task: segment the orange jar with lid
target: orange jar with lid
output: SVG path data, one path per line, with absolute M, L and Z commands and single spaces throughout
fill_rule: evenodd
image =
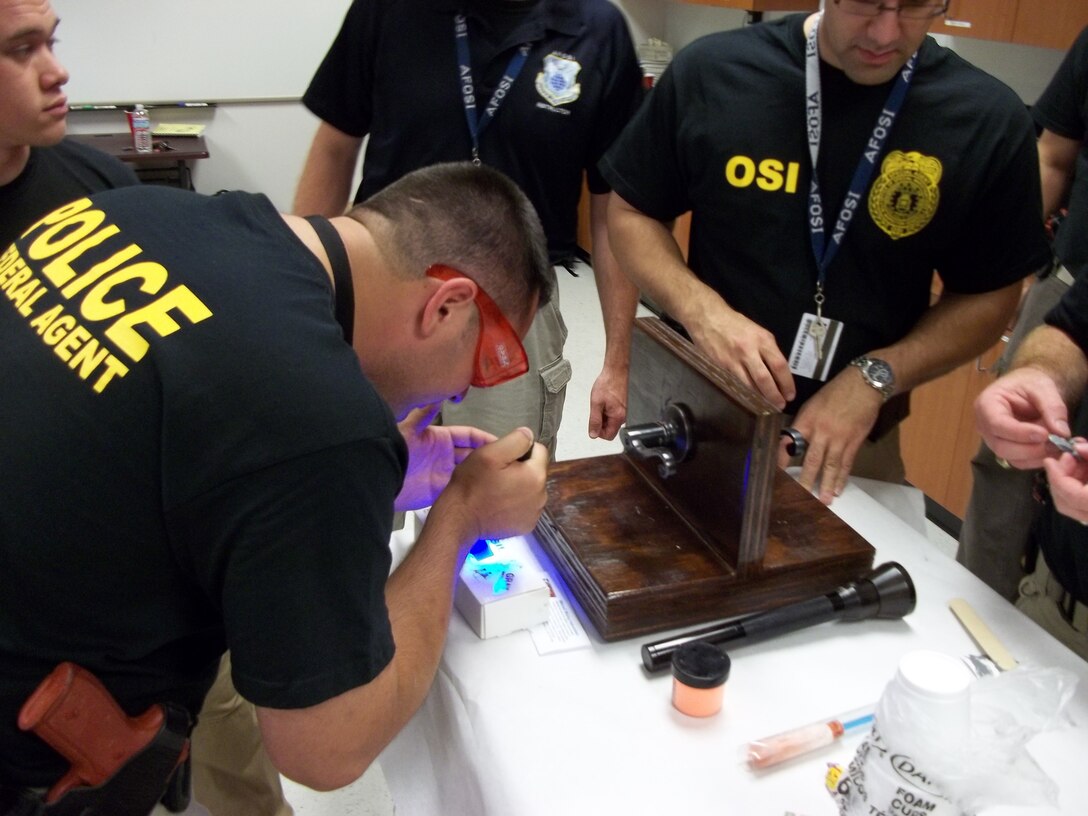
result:
M 672 702 L 676 709 L 689 716 L 706 717 L 714 715 L 721 709 L 724 693 L 724 685 L 729 675 L 731 663 L 729 656 L 716 645 L 699 641 L 692 641 L 681 646 L 674 652 L 672 660 L 673 681 Z

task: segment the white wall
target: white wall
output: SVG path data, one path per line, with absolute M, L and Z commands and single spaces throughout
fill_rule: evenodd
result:
M 192 162 L 194 185 L 199 192 L 211 194 L 223 189 L 242 189 L 266 194 L 281 211 L 290 210 L 296 184 L 318 120 L 296 100 L 283 102 L 232 103 L 206 109 L 151 109 L 152 124 L 163 122 L 202 123 L 206 125 L 205 138 L 210 158 Z M 75 112 L 69 114 L 69 133 L 127 132 L 127 124 L 123 112 Z
M 350 0 L 305 0 L 304 4 L 255 0 L 186 0 L 174 3 L 152 0 L 50 0 L 62 23 L 60 41 L 65 61 L 72 74 L 68 96 L 74 104 L 154 103 L 158 102 L 296 99 L 304 92 L 316 64 L 326 52 L 331 35 L 341 23 Z
M 317 121 L 298 101 L 223 104 L 206 110 L 157 108 L 152 111 L 152 122 L 165 121 L 201 122 L 207 125 L 205 136 L 211 157 L 194 163 L 194 184 L 200 192 L 213 193 L 221 189 L 242 189 L 265 192 L 280 209 L 289 210 L 296 185 Z M 677 50 L 703 34 L 743 26 L 747 18 L 746 12 L 660 0 L 615 0 L 628 20 L 636 45 L 651 37 L 663 38 Z M 1034 101 L 1055 71 L 1063 55 L 1061 51 L 940 36 L 940 41 L 1009 84 L 1029 104 Z M 69 118 L 71 133 L 120 132 L 127 129 L 123 113 L 73 112 Z M 192 37 L 190 32 L 178 31 L 178 37 Z M 283 59 L 292 58 L 288 48 Z M 781 15 L 767 14 L 765 20 Z M 330 29 L 329 42 L 336 32 Z
M 1060 50 L 1022 45 L 1006 44 L 960 37 L 951 37 L 943 35 L 935 35 L 935 39 L 943 45 L 954 50 L 967 60 L 1005 82 L 1028 104 L 1034 103 L 1056 71 L 1066 52 Z
M 666 20 L 667 14 L 673 4 L 659 0 L 613 0 L 622 11 L 629 24 L 633 40 L 637 44 L 643 42 L 650 37 L 662 39 L 666 38 Z
M 732 29 L 741 27 L 747 23 L 748 12 L 711 6 L 671 2 L 667 4 L 666 39 L 673 47 L 675 52 L 699 37 L 712 32 Z M 763 19 L 769 21 L 785 15 L 781 13 L 769 12 L 764 14 Z

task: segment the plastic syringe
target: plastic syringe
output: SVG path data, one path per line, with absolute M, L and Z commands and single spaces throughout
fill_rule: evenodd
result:
M 745 747 L 745 760 L 750 769 L 764 769 L 830 744 L 847 734 L 855 732 L 871 725 L 874 718 L 875 704 L 847 712 L 838 716 L 821 720 L 767 737 L 751 741 Z

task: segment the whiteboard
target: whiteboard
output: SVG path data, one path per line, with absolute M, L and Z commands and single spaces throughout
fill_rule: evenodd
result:
M 52 6 L 61 20 L 57 33 L 56 53 L 72 76 L 66 88 L 70 104 L 214 102 L 299 99 L 338 31 L 351 0 L 123 0 L 52 0 Z

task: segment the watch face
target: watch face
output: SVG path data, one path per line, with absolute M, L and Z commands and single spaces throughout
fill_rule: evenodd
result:
M 891 385 L 894 381 L 894 376 L 890 367 L 886 362 L 876 359 L 871 359 L 868 369 L 868 377 L 875 383 L 881 386 L 886 386 Z

